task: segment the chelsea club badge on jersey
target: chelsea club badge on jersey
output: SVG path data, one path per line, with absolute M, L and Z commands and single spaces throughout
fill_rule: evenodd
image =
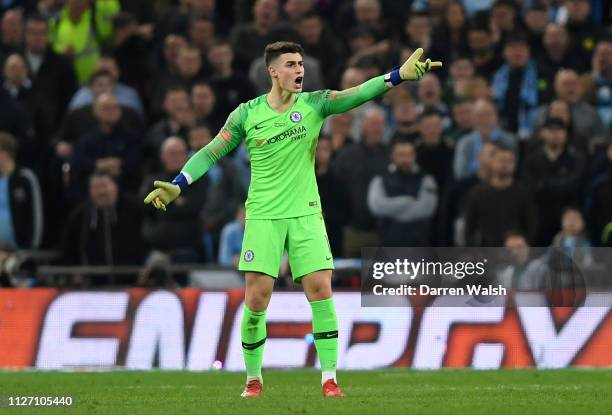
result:
M 295 123 L 299 123 L 297 122 L 301 121 L 302 117 L 301 113 L 297 111 L 295 111 L 290 114 L 290 119 Z

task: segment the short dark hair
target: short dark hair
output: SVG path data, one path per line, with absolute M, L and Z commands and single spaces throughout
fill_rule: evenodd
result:
M 304 54 L 302 46 L 296 43 L 287 41 L 279 41 L 267 45 L 265 49 L 264 56 L 264 60 L 267 67 L 270 63 L 281 55 L 287 53 L 298 53 L 303 56 Z
M 443 116 L 439 110 L 438 110 L 434 107 L 429 106 L 425 108 L 418 118 L 418 122 L 420 122 L 426 118 L 435 116 L 441 119 L 443 118 Z
M 17 141 L 13 135 L 8 132 L 4 131 L 0 131 L 0 151 L 6 151 L 14 160 L 16 157 L 18 145 Z
M 114 78 L 112 74 L 108 71 L 104 69 L 102 69 L 94 72 L 91 76 L 89 81 L 89 85 L 93 85 L 93 84 L 98 78 L 105 77 L 109 77 L 114 83 Z

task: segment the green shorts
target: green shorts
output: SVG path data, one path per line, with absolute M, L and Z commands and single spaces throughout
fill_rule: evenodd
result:
M 291 270 L 294 281 L 299 282 L 303 276 L 315 271 L 327 269 L 334 269 L 333 260 L 324 222 L 322 215 L 319 213 L 311 215 L 282 219 L 246 219 L 239 270 L 243 272 L 256 272 L 263 273 L 276 278 L 278 275 L 284 251 L 287 251 Z

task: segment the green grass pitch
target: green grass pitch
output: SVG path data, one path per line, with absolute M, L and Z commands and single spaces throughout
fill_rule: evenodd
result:
M 215 372 L 171 372 L 161 371 L 139 372 L 126 371 L 106 372 L 0 372 L 0 396 L 45 396 L 72 395 L 76 404 L 71 408 L 0 408 L 0 413 L 83 414 L 203 414 L 376 414 L 482 414 L 491 415 L 514 414 L 612 414 L 612 370 L 584 370 L 576 369 L 540 371 L 526 370 L 471 371 L 467 370 L 417 371 L 402 369 L 387 370 L 339 372 L 339 380 L 347 397 L 343 399 L 323 399 L 320 395 L 319 372 L 309 370 L 265 371 L 264 396 L 258 399 L 243 399 L 239 397 L 244 380 L 243 373 Z

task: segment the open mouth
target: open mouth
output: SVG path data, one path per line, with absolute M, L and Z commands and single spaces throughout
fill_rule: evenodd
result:
M 298 76 L 295 80 L 295 82 L 294 83 L 296 88 L 298 89 L 302 88 L 303 77 L 302 76 Z

